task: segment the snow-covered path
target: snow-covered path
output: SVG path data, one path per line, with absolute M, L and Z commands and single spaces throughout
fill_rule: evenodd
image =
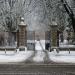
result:
M 33 62 L 44 62 L 45 54 L 44 49 L 45 51 L 45 40 L 38 40 L 40 41 L 35 40 L 35 54 L 33 58 L 32 57 Z
M 35 54 L 34 58 L 33 56 L 33 61 L 36 62 L 44 62 L 45 54 L 45 52 L 41 51 L 36 51 Z
M 71 51 L 69 55 L 69 51 L 61 51 L 58 53 L 57 53 L 53 51 L 48 53 L 49 57 L 50 60 L 57 63 L 75 63 L 75 51 Z
M 40 41 L 35 40 L 35 49 L 36 51 L 40 50 L 41 51 L 45 50 L 45 40 L 38 40 Z

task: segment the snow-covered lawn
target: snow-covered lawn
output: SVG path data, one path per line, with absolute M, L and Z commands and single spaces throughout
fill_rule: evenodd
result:
M 50 60 L 54 62 L 61 63 L 75 63 L 75 51 L 71 51 L 69 55 L 69 51 L 61 51 L 58 53 L 57 53 L 54 51 L 53 51 L 48 53 L 49 57 Z
M 16 53 L 13 51 L 6 51 L 6 54 L 4 51 L 0 51 L 0 63 L 4 63 L 15 62 L 21 62 L 27 60 L 33 53 L 33 51 L 20 51 Z

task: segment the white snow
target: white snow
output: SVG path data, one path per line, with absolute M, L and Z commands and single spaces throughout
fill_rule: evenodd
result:
M 36 62 L 44 62 L 44 60 L 45 54 L 43 50 L 45 50 L 45 40 L 41 40 L 39 41 L 35 40 L 35 48 L 36 52 L 34 58 L 33 56 L 33 61 Z M 40 44 L 41 42 L 41 46 Z
M 6 51 L 6 54 L 5 51 L 0 51 L 0 63 L 4 63 L 15 62 L 21 62 L 27 60 L 33 53 L 33 51 L 20 51 L 16 53 L 13 51 Z
M 70 43 L 66 40 L 63 41 L 65 42 L 60 42 L 60 39 L 59 42 L 59 47 L 65 48 L 63 47 L 67 48 L 71 47 L 69 48 L 75 48 L 75 45 L 69 44 Z
M 49 57 L 49 59 L 53 61 L 54 62 L 56 62 L 61 63 L 59 62 L 64 63 L 75 63 L 75 51 L 70 51 L 70 53 L 69 55 L 69 51 L 61 51 L 58 53 L 56 53 L 53 51 L 48 53 Z
M 0 63 L 4 63 L 15 62 L 21 62 L 26 60 L 34 54 L 34 51 L 28 51 L 26 47 L 25 50 L 26 51 L 19 51 L 19 49 L 18 49 L 15 51 L 0 51 Z M 35 44 L 36 42 L 35 48 L 36 52 L 34 58 L 33 56 L 33 61 L 36 62 L 44 62 L 45 52 L 42 50 L 45 50 L 45 40 L 40 40 L 40 42 L 35 40 Z M 40 43 L 41 43 L 41 44 L 40 45 Z
M 33 61 L 36 62 L 44 62 L 45 53 L 42 51 L 37 51 L 36 55 L 33 57 Z
M 35 50 L 45 50 L 45 40 L 38 40 L 40 41 L 35 40 Z
M 34 55 L 34 51 L 28 51 L 26 47 L 25 46 L 25 51 L 19 51 L 19 50 L 18 48 L 16 53 L 16 51 L 5 51 L 7 52 L 4 51 L 0 51 L 0 63 L 4 63 L 17 62 L 21 62 L 25 61 L 30 57 L 33 55 Z M 56 52 L 56 49 L 53 50 L 55 51 L 49 52 L 48 53 L 49 59 L 54 62 L 56 62 L 61 63 L 59 62 L 64 63 L 75 63 L 75 51 L 70 51 L 70 53 L 69 55 L 69 51 L 59 51 L 59 53 Z M 35 62 L 43 62 L 46 60 L 44 60 L 46 55 L 44 51 L 42 50 L 45 50 L 45 40 L 41 40 L 39 41 L 35 40 L 35 48 L 36 52 L 35 50 L 35 56 L 31 59 Z M 69 48 L 70 47 L 71 48 L 75 48 L 75 45 L 72 45 L 60 44 L 60 47 L 65 48 L 63 47 Z
M 69 41 L 68 43 L 68 40 L 64 40 L 62 43 L 59 39 L 59 46 L 66 45 L 68 45 Z
M 60 45 L 59 47 L 65 48 L 63 47 L 70 48 L 75 48 L 75 45 Z

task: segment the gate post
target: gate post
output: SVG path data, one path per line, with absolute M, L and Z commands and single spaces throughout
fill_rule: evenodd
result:
M 23 48 L 27 47 L 27 29 L 26 31 L 27 26 L 24 22 L 24 18 L 21 18 L 21 21 L 19 25 L 19 32 L 18 33 L 19 37 L 17 38 L 19 38 L 18 42 L 19 44 L 18 43 L 19 47 L 19 48 Z
M 50 24 L 51 32 L 51 50 L 53 48 L 57 48 L 58 44 L 58 34 L 57 27 L 58 29 L 57 24 L 56 22 L 53 22 L 51 26 Z

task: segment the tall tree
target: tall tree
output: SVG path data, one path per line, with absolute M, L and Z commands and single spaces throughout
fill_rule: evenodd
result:
M 1 22 L 0 27 L 1 25 L 6 28 L 4 29 L 7 31 L 12 31 L 16 30 L 18 23 L 20 19 L 20 17 L 22 17 L 24 13 L 23 11 L 24 5 L 25 1 L 24 3 L 25 0 L 20 1 L 22 0 L 0 0 L 0 11 L 1 9 L 0 14 L 0 18 L 1 16 L 0 20 Z
M 31 30 L 41 30 L 41 29 L 46 31 L 47 30 L 49 29 L 49 25 L 51 24 L 52 20 L 55 20 L 57 23 L 60 30 L 63 29 L 65 28 L 63 27 L 67 24 L 65 24 L 66 22 L 65 13 L 63 9 L 62 4 L 60 0 L 0 0 L 0 26 L 6 27 L 4 28 L 7 30 L 9 30 L 7 29 L 12 30 L 10 29 L 15 30 L 19 22 L 20 17 L 23 16 L 25 18 L 25 22 L 28 26 L 28 29 Z
M 68 4 L 66 0 L 61 0 L 61 2 L 62 2 L 65 9 L 71 20 L 71 23 L 75 34 L 75 19 L 74 14 L 72 10 Z

